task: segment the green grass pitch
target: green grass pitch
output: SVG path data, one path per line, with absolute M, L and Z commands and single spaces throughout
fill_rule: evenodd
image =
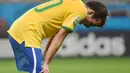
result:
M 62 59 L 64 58 L 60 59 L 62 58 L 57 58 L 53 60 L 50 66 L 50 73 L 130 73 L 130 57 L 121 58 L 117 57 L 119 58 L 66 58 Z M 0 59 L 0 73 L 27 73 L 25 72 L 18 72 L 15 65 L 15 61 L 13 60 L 4 60 Z

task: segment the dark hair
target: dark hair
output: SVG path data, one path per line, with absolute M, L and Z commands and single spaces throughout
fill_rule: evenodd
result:
M 93 18 L 97 18 L 101 19 L 102 22 L 100 26 L 101 27 L 105 24 L 108 13 L 108 11 L 105 5 L 104 6 L 101 2 L 95 1 L 88 1 L 86 4 L 89 8 L 95 11 L 94 16 L 93 14 Z

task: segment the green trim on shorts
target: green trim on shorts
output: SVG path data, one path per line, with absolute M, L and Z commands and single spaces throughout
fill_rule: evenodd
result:
M 65 26 L 60 26 L 63 28 L 71 31 L 72 33 L 73 31 L 73 29 L 69 27 Z
M 37 12 L 42 12 L 49 9 L 57 6 L 62 4 L 63 2 L 63 0 L 59 0 L 61 1 L 54 4 L 49 5 L 43 8 L 39 9 L 37 7 L 33 9 Z M 54 0 L 50 0 L 52 1 Z

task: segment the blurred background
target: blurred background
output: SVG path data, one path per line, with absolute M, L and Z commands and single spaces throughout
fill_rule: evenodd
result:
M 108 16 L 106 24 L 103 28 L 89 28 L 87 29 L 83 26 L 79 24 L 76 28 L 74 32 L 68 35 L 53 61 L 52 62 L 50 66 L 50 73 L 130 73 L 130 0 L 97 0 L 95 1 L 100 1 L 106 5 L 109 11 L 110 16 Z M 41 3 L 48 1 L 49 0 L 0 0 L 0 73 L 19 73 L 16 68 L 15 63 L 13 52 L 12 52 L 10 44 L 7 37 L 8 37 L 7 31 L 15 19 L 16 19 L 29 9 Z M 43 48 L 45 47 L 47 40 L 46 38 L 44 41 L 43 39 Z M 21 72 L 24 73 L 26 72 Z

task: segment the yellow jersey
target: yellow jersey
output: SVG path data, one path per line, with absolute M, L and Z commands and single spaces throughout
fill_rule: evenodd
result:
M 77 24 L 79 24 L 87 15 L 87 11 L 85 5 L 82 0 L 52 0 L 48 2 L 46 2 L 35 7 L 29 10 L 15 21 L 14 22 L 10 28 L 7 32 L 20 44 L 24 41 L 26 47 L 41 48 L 42 39 L 46 37 L 48 37 L 55 36 L 58 31 L 62 28 L 69 29 L 67 30 L 73 31 Z

